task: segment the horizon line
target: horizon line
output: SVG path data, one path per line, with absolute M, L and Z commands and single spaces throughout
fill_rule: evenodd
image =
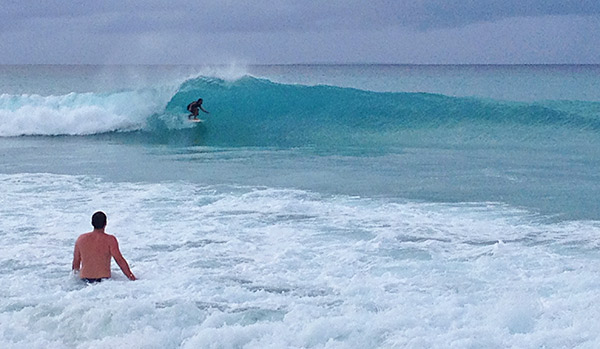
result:
M 0 66 L 233 66 L 237 65 L 244 66 L 364 66 L 368 65 L 377 66 L 587 66 L 600 65 L 600 62 L 596 63 L 382 63 L 348 62 L 344 63 L 326 62 L 315 62 L 307 63 L 302 63 L 203 63 L 112 63 L 0 63 Z

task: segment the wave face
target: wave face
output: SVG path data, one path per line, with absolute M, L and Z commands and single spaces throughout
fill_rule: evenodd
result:
M 578 129 L 600 129 L 600 103 L 592 102 L 558 101 L 531 104 L 512 102 L 502 102 L 470 98 L 461 98 L 425 93 L 384 93 L 329 86 L 311 86 L 279 84 L 263 79 L 246 77 L 230 82 L 218 79 L 198 78 L 186 81 L 166 106 L 166 113 L 170 115 L 184 113 L 188 103 L 199 98 L 204 98 L 204 107 L 212 113 L 201 117 L 207 119 L 205 139 L 210 144 L 298 146 L 314 144 L 376 145 L 397 143 L 399 132 L 418 129 L 462 127 L 472 125 L 509 127 L 530 126 L 571 127 Z
M 542 127 L 554 129 L 600 130 L 600 102 L 554 101 L 532 103 L 495 101 L 473 98 L 451 97 L 437 94 L 376 92 L 322 85 L 313 86 L 281 84 L 264 79 L 245 76 L 232 81 L 214 78 L 200 77 L 184 81 L 174 93 L 172 88 L 153 88 L 105 93 L 72 93 L 62 96 L 0 95 L 0 136 L 41 135 L 88 135 L 112 132 L 140 131 L 154 136 L 179 137 L 181 132 L 192 133 L 203 144 L 225 146 L 308 146 L 313 145 L 370 146 L 393 145 L 409 131 L 427 129 L 442 130 L 456 128 L 478 132 L 491 129 L 506 130 Z M 204 98 L 204 106 L 212 114 L 200 116 L 207 121 L 201 125 L 186 123 L 186 105 L 198 98 Z

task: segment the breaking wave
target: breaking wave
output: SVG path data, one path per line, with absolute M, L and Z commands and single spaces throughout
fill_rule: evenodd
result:
M 499 127 L 541 126 L 555 128 L 566 127 L 594 131 L 600 129 L 600 102 L 566 101 L 551 101 L 528 103 L 454 97 L 425 93 L 386 93 L 323 85 L 311 86 L 276 83 L 266 79 L 245 76 L 231 81 L 207 77 L 191 78 L 179 85 L 176 91 L 169 87 L 119 91 L 108 93 L 72 93 L 60 96 L 20 95 L 0 95 L 0 136 L 61 135 L 90 135 L 117 132 L 121 133 L 168 134 L 175 132 L 195 132 L 201 136 L 205 144 L 261 146 L 298 146 L 314 144 L 361 144 L 372 142 L 394 142 L 399 131 L 412 129 L 466 127 L 472 126 Z M 212 114 L 202 116 L 207 121 L 200 125 L 186 122 L 186 104 L 200 97 L 204 99 L 206 107 Z

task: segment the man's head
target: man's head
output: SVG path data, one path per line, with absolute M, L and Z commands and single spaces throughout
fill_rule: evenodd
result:
M 202 104 L 203 100 L 204 99 L 200 98 L 196 101 L 201 104 Z
M 107 218 L 104 212 L 100 211 L 98 211 L 93 214 L 92 219 L 92 224 L 95 229 L 102 229 L 106 226 Z

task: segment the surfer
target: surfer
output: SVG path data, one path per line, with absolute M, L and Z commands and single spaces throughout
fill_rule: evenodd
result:
M 112 256 L 128 279 L 133 280 L 137 279 L 131 271 L 127 262 L 121 254 L 117 240 L 113 235 L 105 233 L 105 228 L 107 220 L 106 216 L 103 212 L 99 211 L 93 214 L 92 219 L 93 231 L 80 235 L 75 244 L 72 268 L 74 272 L 79 272 L 79 277 L 83 280 L 89 283 L 95 283 L 111 277 L 111 258 Z
M 189 120 L 193 116 L 195 120 L 198 119 L 199 110 L 202 110 L 203 112 L 208 114 L 209 112 L 202 108 L 203 98 L 199 98 L 198 100 L 191 103 L 187 106 L 187 110 L 191 113 L 188 117 Z

